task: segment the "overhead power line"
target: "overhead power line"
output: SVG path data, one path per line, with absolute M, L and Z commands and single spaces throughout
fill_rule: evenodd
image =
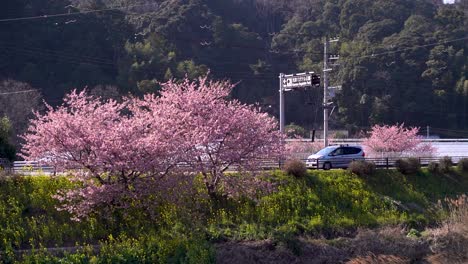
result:
M 2 47 L 9 52 L 23 55 L 24 56 L 28 56 L 36 58 L 37 57 L 53 60 L 67 64 L 73 64 L 77 65 L 84 64 L 89 64 L 98 66 L 102 68 L 114 69 L 116 68 L 116 64 L 100 62 L 87 59 L 81 59 L 73 57 L 61 56 L 46 53 L 35 51 L 20 49 L 8 47 Z
M 460 41 L 468 39 L 468 35 L 467 37 L 460 38 L 433 43 L 430 44 L 420 45 L 413 46 L 397 50 L 379 53 L 373 53 L 369 55 L 357 56 L 347 56 L 345 57 L 354 58 L 359 58 L 374 57 L 384 55 L 401 52 L 414 49 L 432 46 L 454 42 Z
M 0 93 L 0 95 L 7 95 L 14 94 L 25 93 L 29 92 L 38 91 L 37 89 L 32 89 L 28 90 L 18 91 L 12 92 L 8 92 Z
M 55 14 L 48 14 L 37 16 L 23 17 L 0 19 L 0 22 L 5 22 L 20 21 L 31 20 L 44 19 L 60 17 L 72 16 L 82 14 L 86 14 L 102 12 L 110 11 L 119 10 L 138 7 L 151 6 L 155 6 L 158 4 L 154 3 L 150 3 L 152 4 L 146 4 L 130 5 L 126 6 L 112 7 L 101 9 L 87 10 L 76 12 L 63 13 Z
M 0 47 L 10 50 L 14 50 L 20 52 L 36 54 L 53 57 L 77 60 L 85 62 L 90 62 L 104 64 L 109 64 L 113 66 L 114 62 L 108 59 L 83 55 L 79 55 L 65 52 L 61 51 L 44 49 L 32 47 L 11 46 L 3 45 L 0 41 Z

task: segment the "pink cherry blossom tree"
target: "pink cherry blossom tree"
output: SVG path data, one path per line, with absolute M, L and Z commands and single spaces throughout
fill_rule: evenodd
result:
M 241 193 L 251 193 L 256 191 L 262 183 L 256 176 L 263 159 L 278 160 L 283 153 L 283 136 L 279 133 L 277 121 L 253 106 L 243 104 L 236 100 L 227 100 L 234 85 L 226 81 L 209 81 L 205 78 L 201 78 L 196 81 L 185 80 L 181 82 L 170 81 L 164 84 L 161 95 L 158 99 L 153 95 L 147 95 L 142 102 L 142 109 L 146 109 L 164 120 L 161 125 L 171 139 L 178 147 L 180 151 L 178 158 L 186 172 L 201 174 L 209 195 L 213 198 L 218 194 L 237 195 Z M 242 177 L 227 176 L 225 172 L 233 168 L 242 173 Z
M 404 154 L 421 155 L 429 156 L 434 154 L 435 150 L 429 143 L 423 143 L 420 136 L 418 136 L 419 131 L 419 127 L 406 128 L 403 124 L 399 125 L 397 124 L 392 126 L 386 125 L 374 125 L 370 132 L 370 136 L 364 140 L 363 144 L 369 153 L 376 155 L 381 154 L 395 155 L 400 156 Z
M 29 131 L 24 136 L 23 157 L 29 160 L 41 160 L 63 171 L 69 171 L 70 179 L 79 183 L 75 189 L 64 190 L 56 196 L 64 205 L 63 209 L 70 211 L 78 218 L 85 217 L 95 209 L 104 207 L 123 208 L 130 206 L 150 207 L 156 200 L 178 198 L 185 192 L 189 192 L 194 175 L 200 174 L 210 197 L 216 198 L 218 194 L 235 195 L 243 193 L 251 194 L 266 184 L 256 176 L 263 159 L 279 159 L 283 152 L 283 136 L 278 132 L 276 120 L 252 106 L 243 104 L 236 100 L 227 100 L 234 85 L 227 82 L 208 81 L 205 77 L 195 81 L 169 82 L 164 84 L 160 96 L 147 95 L 143 98 L 126 98 L 119 102 L 112 100 L 104 101 L 88 95 L 85 91 L 79 93 L 75 91 L 65 97 L 63 105 L 55 109 L 48 105 L 46 114 L 36 113 L 36 119 L 32 121 Z M 240 172 L 238 177 L 225 175 L 228 169 L 235 169 Z

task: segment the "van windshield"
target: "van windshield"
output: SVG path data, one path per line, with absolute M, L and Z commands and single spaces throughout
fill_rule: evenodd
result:
M 332 146 L 331 147 L 327 147 L 317 152 L 316 155 L 326 155 L 330 153 L 331 152 L 337 148 Z

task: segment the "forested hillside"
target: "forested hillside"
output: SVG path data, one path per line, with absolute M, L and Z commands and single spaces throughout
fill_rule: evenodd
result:
M 338 108 L 334 111 L 331 120 L 331 127 L 357 131 L 368 128 L 371 124 L 404 122 L 408 125 L 431 126 L 442 132 L 452 130 L 461 131 L 468 128 L 468 82 L 466 78 L 466 6 L 462 3 L 447 5 L 429 0 L 221 0 L 4 0 L 0 5 L 0 79 L 11 80 L 0 85 L 0 92 L 10 92 L 19 89 L 38 89 L 40 93 L 33 96 L 54 105 L 60 104 L 64 94 L 74 88 L 88 87 L 95 94 L 111 97 L 128 93 L 139 94 L 159 91 L 158 81 L 187 76 L 194 77 L 210 72 L 211 77 L 232 80 L 239 83 L 232 96 L 244 102 L 257 102 L 272 115 L 278 115 L 278 74 L 311 71 L 322 73 L 323 37 L 340 37 L 340 41 L 331 45 L 331 53 L 340 55 L 339 65 L 331 73 L 331 85 L 342 85 L 342 90 L 335 99 Z M 293 122 L 308 128 L 319 128 L 322 121 L 322 89 L 292 92 L 286 97 L 287 123 Z M 31 98 L 28 93 L 0 98 L 7 103 L 0 104 L 0 116 L 8 114 L 18 97 Z M 24 131 L 26 115 L 9 117 L 16 132 Z M 21 103 L 26 107 L 36 107 L 36 99 Z

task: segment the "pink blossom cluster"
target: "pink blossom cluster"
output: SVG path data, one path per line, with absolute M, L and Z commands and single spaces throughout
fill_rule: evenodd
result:
M 45 114 L 37 113 L 28 131 L 24 136 L 23 157 L 29 160 L 41 160 L 69 173 L 72 180 L 79 182 L 78 188 L 59 193 L 56 197 L 63 202 L 64 208 L 79 218 L 84 217 L 97 208 L 104 206 L 122 207 L 139 204 L 144 207 L 161 198 L 170 198 L 170 193 L 183 193 L 191 181 L 186 179 L 200 174 L 208 192 L 212 197 L 221 190 L 230 195 L 235 195 L 262 185 L 255 178 L 262 159 L 279 159 L 283 152 L 283 136 L 277 131 L 277 121 L 253 106 L 243 104 L 236 100 L 227 100 L 234 85 L 224 81 L 209 81 L 205 77 L 195 81 L 185 80 L 181 82 L 170 81 L 164 84 L 160 95 L 149 94 L 141 98 L 128 97 L 119 102 L 113 100 L 103 101 L 88 95 L 86 91 L 78 92 L 74 91 L 65 97 L 63 105 L 57 108 L 48 106 Z M 233 180 L 225 174 L 228 168 L 236 168 L 249 185 L 233 184 Z
M 406 128 L 403 124 L 399 125 L 397 124 L 392 126 L 386 125 L 374 125 L 370 132 L 370 136 L 364 140 L 363 144 L 368 152 L 375 155 L 378 154 L 407 155 L 417 155 L 430 156 L 434 154 L 435 150 L 429 143 L 423 143 L 422 138 L 418 135 L 419 131 L 419 127 Z

